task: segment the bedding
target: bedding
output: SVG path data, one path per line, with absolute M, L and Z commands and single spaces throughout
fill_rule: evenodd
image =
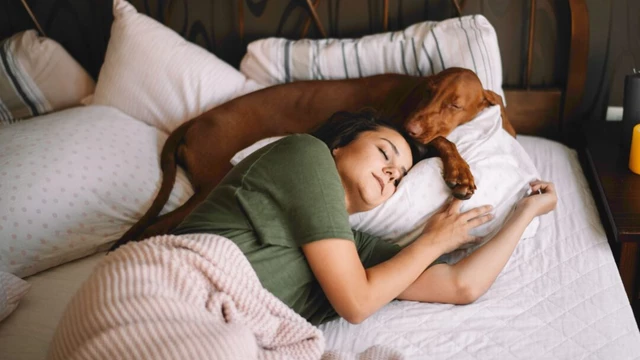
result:
M 46 269 L 105 249 L 145 212 L 159 186 L 161 173 L 158 162 L 158 154 L 167 136 L 162 132 L 130 117 L 115 108 L 100 106 L 88 106 L 69 109 L 3 127 L 0 133 L 0 215 L 0 270 L 24 277 Z M 192 189 L 184 173 L 180 171 L 172 194 L 165 211 L 175 208 L 191 196 Z
M 319 359 L 324 351 L 324 339 L 321 332 L 263 287 L 248 260 L 233 241 L 221 236 L 209 234 L 190 234 L 181 236 L 167 235 L 154 237 L 140 243 L 128 244 L 105 259 L 95 270 L 73 298 L 62 318 L 51 343 L 49 358 L 62 360 L 94 358 L 175 359 Z M 369 356 L 357 356 L 361 360 L 399 359 L 389 351 L 375 348 L 366 352 Z M 338 360 L 347 358 L 333 354 L 329 358 Z
M 220 104 L 262 87 L 252 80 L 247 79 L 243 74 L 204 49 L 184 39 L 174 31 L 151 18 L 138 12 L 132 5 L 123 0 L 114 0 L 113 5 L 114 20 L 104 62 L 101 68 L 96 87 L 94 96 L 85 103 L 112 106 L 137 119 L 157 128 L 166 133 L 170 133 L 182 123 Z
M 36 30 L 27 30 L 0 41 L 0 125 L 4 125 L 21 120 L 74 106 L 79 105 L 82 99 L 93 92 L 95 87 L 95 82 L 76 60 L 72 58 L 62 46 L 52 39 L 38 36 Z
M 488 292 L 473 304 L 462 306 L 408 302 L 393 302 L 357 327 L 340 320 L 321 326 L 327 340 L 328 347 L 356 351 L 372 344 L 393 344 L 403 349 L 409 359 L 636 359 L 640 351 L 640 335 L 587 183 L 582 171 L 575 151 L 555 142 L 535 137 L 519 136 L 519 140 L 533 160 L 542 177 L 555 183 L 559 199 L 557 208 L 550 213 L 540 217 L 540 226 L 535 237 L 519 243 L 508 263 Z
M 359 352 L 375 344 L 390 346 L 402 351 L 408 359 L 446 358 L 479 359 L 574 359 L 581 358 L 604 359 L 635 359 L 640 352 L 640 336 L 588 186 L 582 172 L 575 151 L 557 143 L 535 137 L 519 136 L 518 140 L 527 152 L 543 178 L 555 182 L 559 196 L 557 210 L 541 217 L 539 228 L 535 236 L 519 243 L 511 259 L 489 291 L 474 304 L 462 306 L 395 301 L 386 306 L 360 325 L 351 325 L 340 319 L 321 326 L 326 340 L 326 349 Z M 97 255 L 60 266 L 27 278 L 32 287 L 16 310 L 0 324 L 0 348 L 9 359 L 43 359 L 57 323 L 67 302 L 104 254 Z
M 18 305 L 23 296 L 27 293 L 30 287 L 30 284 L 12 274 L 6 272 L 0 271 L 0 321 L 7 317 Z
M 282 38 L 268 38 L 254 41 L 250 43 L 240 65 L 240 71 L 248 77 L 263 85 L 271 85 L 302 80 L 355 78 L 386 73 L 397 73 L 418 76 L 432 75 L 450 67 L 461 67 L 471 69 L 477 74 L 485 89 L 492 90 L 504 98 L 502 86 L 502 65 L 497 36 L 493 27 L 483 15 L 472 15 L 453 18 L 438 22 L 432 21 L 421 22 L 410 26 L 404 30 L 370 35 L 355 39 L 321 39 L 317 40 L 303 39 L 294 41 Z

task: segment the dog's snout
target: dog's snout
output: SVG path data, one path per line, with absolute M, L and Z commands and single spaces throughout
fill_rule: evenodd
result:
M 405 129 L 410 136 L 415 138 L 421 135 L 423 131 L 422 132 L 422 128 L 419 123 L 415 122 L 410 122 L 406 124 Z

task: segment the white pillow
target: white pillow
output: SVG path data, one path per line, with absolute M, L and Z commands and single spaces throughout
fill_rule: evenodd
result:
M 481 15 L 472 15 L 436 22 L 421 22 L 399 31 L 366 36 L 358 39 L 328 39 L 314 40 L 304 39 L 295 41 L 279 38 L 268 38 L 250 43 L 240 66 L 241 72 L 265 86 L 301 80 L 354 78 L 385 73 L 399 73 L 420 76 L 432 75 L 450 67 L 461 67 L 473 70 L 479 77 L 485 89 L 492 90 L 503 97 L 501 60 L 496 32 L 487 19 Z
M 57 265 L 106 249 L 110 243 L 118 238 L 146 211 L 159 187 L 161 175 L 158 158 L 167 135 L 113 108 L 101 106 L 88 106 L 69 109 L 3 127 L 0 133 L 0 246 L 0 270 L 24 277 Z M 185 202 L 192 194 L 191 186 L 181 170 L 166 209 L 173 209 Z
M 4 52 L 3 59 L 0 63 L 0 124 L 6 124 L 39 115 L 79 105 L 82 98 L 94 92 L 95 82 L 76 60 L 57 42 L 49 38 L 39 36 L 35 30 L 26 30 L 0 42 L 0 47 Z
M 478 188 L 471 199 L 464 201 L 460 211 L 466 211 L 482 205 L 489 204 L 493 206 L 495 219 L 471 231 L 472 235 L 484 237 L 485 241 L 491 238 L 500 228 L 513 209 L 516 202 L 530 193 L 530 182 L 539 178 L 538 172 L 529 156 L 516 139 L 503 130 L 499 106 L 493 106 L 484 110 L 472 121 L 456 128 L 447 138 L 456 144 L 461 156 L 468 162 Z M 349 220 L 353 228 L 378 236 L 402 246 L 408 245 L 420 235 L 428 218 L 451 197 L 451 192 L 442 178 L 443 166 L 440 158 L 430 158 L 422 161 L 415 165 L 401 182 L 395 194 L 386 202 L 370 211 L 352 215 Z M 474 246 L 441 258 L 444 262 L 455 263 L 475 248 Z M 534 237 L 540 221 L 536 218 L 525 230 L 522 238 Z
M 22 297 L 27 293 L 31 286 L 29 283 L 7 272 L 0 271 L 0 322 L 4 319 L 17 308 Z
M 486 204 L 493 204 L 495 219 L 473 230 L 472 235 L 484 237 L 485 241 L 489 240 L 502 225 L 518 200 L 530 192 L 529 182 L 539 178 L 538 172 L 529 156 L 516 139 L 503 130 L 499 106 L 493 106 L 480 112 L 474 120 L 455 129 L 447 138 L 456 145 L 461 155 L 469 164 L 477 186 L 475 194 L 462 205 L 461 212 Z M 405 246 L 415 240 L 423 230 L 426 220 L 451 197 L 451 191 L 443 180 L 443 166 L 440 158 L 430 158 L 421 161 L 413 167 L 401 182 L 396 192 L 389 200 L 372 210 L 351 215 L 350 222 L 352 228 L 380 237 L 390 242 Z M 260 141 L 237 153 L 231 160 L 233 166 L 254 151 L 281 137 L 275 137 Z M 439 260 L 449 263 L 455 263 L 472 251 L 478 246 L 472 246 L 444 256 Z M 526 229 L 522 238 L 534 237 L 540 222 L 537 217 Z
M 113 6 L 114 20 L 104 62 L 99 75 L 94 96 L 90 103 L 112 106 L 167 133 L 171 132 L 182 123 L 199 115 L 207 110 L 245 93 L 258 89 L 260 86 L 246 77 L 235 69 L 204 49 L 185 40 L 172 30 L 151 18 L 137 12 L 133 6 L 124 0 L 115 0 Z

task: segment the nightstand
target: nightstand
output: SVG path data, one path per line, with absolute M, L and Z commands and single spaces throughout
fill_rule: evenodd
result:
M 629 151 L 622 148 L 620 144 L 621 122 L 603 122 L 588 129 L 585 133 L 586 143 L 583 153 L 583 166 L 587 177 L 590 183 L 597 206 L 617 263 L 624 286 L 637 318 L 640 314 L 640 252 L 640 176 L 630 171 L 628 167 Z

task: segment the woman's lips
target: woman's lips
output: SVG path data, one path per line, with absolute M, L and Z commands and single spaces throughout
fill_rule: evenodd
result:
M 378 182 L 381 188 L 381 194 L 383 193 L 384 189 L 384 183 L 382 179 L 375 174 L 373 172 L 372 174 L 374 177 Z

